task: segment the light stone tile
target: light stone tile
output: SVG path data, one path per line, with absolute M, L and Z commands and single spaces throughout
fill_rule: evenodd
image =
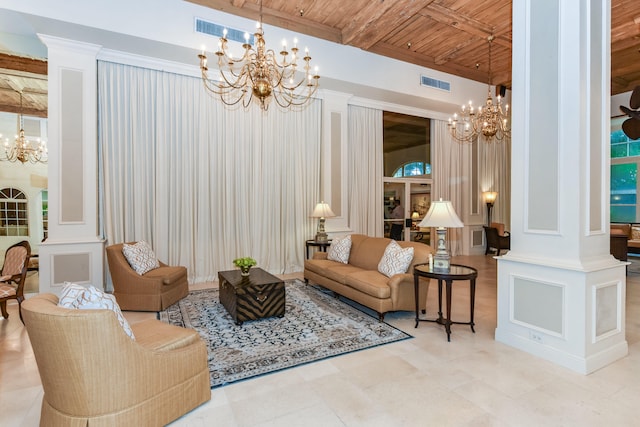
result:
M 239 427 L 251 426 L 280 418 L 293 412 L 301 410 L 322 403 L 322 400 L 317 393 L 306 383 L 290 387 L 282 387 L 278 389 L 274 389 L 262 394 L 252 396 L 245 399 L 232 401 L 231 406 L 233 410 Z
M 320 404 L 289 413 L 279 418 L 255 424 L 254 427 L 289 427 L 293 426 L 316 427 L 344 427 L 345 425 L 339 417 L 323 404 Z
M 435 425 L 472 427 L 607 426 L 632 426 L 638 424 L 638 397 L 640 393 L 640 285 L 640 274 L 630 273 L 627 277 L 627 310 L 626 333 L 629 350 L 628 356 L 588 376 L 584 376 L 495 341 L 496 313 L 496 260 L 491 257 L 456 257 L 456 262 L 477 267 L 479 271 L 476 305 L 476 334 L 472 333 L 467 325 L 453 325 L 451 342 L 447 342 L 443 326 L 423 321 L 414 329 L 414 312 L 390 313 L 384 320 L 415 338 L 337 357 L 213 389 L 211 401 L 192 411 L 170 425 L 218 427 L 275 426 L 420 427 Z M 0 319 L 0 425 L 30 427 L 38 425 L 43 392 L 28 336 L 18 317 L 17 304 L 8 304 L 10 319 Z M 454 316 L 464 321 L 468 315 L 466 290 L 458 286 L 453 293 Z M 437 314 L 437 287 L 431 285 L 427 307 L 429 317 Z M 155 313 L 123 312 L 131 323 L 155 317 Z M 194 289 L 217 287 L 217 281 L 189 286 Z M 302 277 L 299 273 L 289 277 Z

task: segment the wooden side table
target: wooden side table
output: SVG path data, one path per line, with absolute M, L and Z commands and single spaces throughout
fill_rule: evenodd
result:
M 451 264 L 449 271 L 445 272 L 431 269 L 428 264 L 419 264 L 414 267 L 415 305 L 416 303 L 416 321 L 415 328 L 417 328 L 420 321 L 434 322 L 445 326 L 448 341 L 450 342 L 451 324 L 459 324 L 470 325 L 472 332 L 475 333 L 474 326 L 475 282 L 477 277 L 477 269 L 463 265 Z M 419 318 L 419 277 L 424 277 L 438 280 L 438 289 L 439 307 L 438 318 L 434 319 L 423 319 Z M 470 322 L 456 322 L 451 320 L 451 305 L 452 283 L 457 280 L 470 280 Z M 442 316 L 442 290 L 443 280 L 446 284 L 446 318 Z
M 331 243 L 331 239 L 326 242 L 319 242 L 313 239 L 308 239 L 310 240 L 306 240 L 306 258 L 309 259 L 309 248 L 312 247 L 319 247 L 319 250 L 325 252 L 330 245 Z

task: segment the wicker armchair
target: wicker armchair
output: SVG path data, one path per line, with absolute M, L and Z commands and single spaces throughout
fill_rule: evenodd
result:
M 152 319 L 131 325 L 135 338 L 135 342 L 124 332 L 113 311 L 107 309 L 85 310 L 58 307 L 58 297 L 52 294 L 40 294 L 23 302 L 23 314 L 44 390 L 40 426 L 156 426 L 165 425 L 205 402 L 211 398 L 206 346 L 195 330 L 177 327 Z
M 168 266 L 160 261 L 160 267 L 141 275 L 137 274 L 131 267 L 122 252 L 123 244 L 110 245 L 106 249 L 107 258 L 114 289 L 113 293 L 121 309 L 135 311 L 161 311 L 186 296 L 188 292 L 187 269 L 182 266 Z

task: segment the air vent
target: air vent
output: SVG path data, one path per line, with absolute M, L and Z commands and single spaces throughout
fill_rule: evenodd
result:
M 436 79 L 422 75 L 421 78 L 421 85 L 424 86 L 430 87 L 450 92 L 451 88 L 451 86 L 450 82 L 448 82 Z
M 245 32 L 237 29 L 231 28 L 197 18 L 195 20 L 195 31 L 199 33 L 210 35 L 216 37 L 222 37 L 225 29 L 227 29 L 227 39 L 241 43 L 245 43 L 245 37 L 244 39 Z M 254 43 L 254 36 L 250 33 L 249 43 L 253 45 Z
M 41 120 L 42 119 L 34 118 L 23 117 L 23 126 L 22 126 L 26 136 L 31 137 L 42 137 Z

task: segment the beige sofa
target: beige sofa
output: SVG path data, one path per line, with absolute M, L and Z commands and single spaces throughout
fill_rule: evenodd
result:
M 305 282 L 318 284 L 336 293 L 359 303 L 377 312 L 381 322 L 388 311 L 415 311 L 415 298 L 413 268 L 414 265 L 428 262 L 428 256 L 432 251 L 431 247 L 423 243 L 398 241 L 399 245 L 404 248 L 409 247 L 414 247 L 414 256 L 411 264 L 405 274 L 398 274 L 389 278 L 378 271 L 378 265 L 391 239 L 374 237 L 357 234 L 351 235 L 352 243 L 348 264 L 327 260 L 328 252 L 316 252 L 313 258 L 305 261 L 304 276 Z M 419 288 L 419 306 L 421 310 L 425 310 L 429 280 L 421 277 Z

